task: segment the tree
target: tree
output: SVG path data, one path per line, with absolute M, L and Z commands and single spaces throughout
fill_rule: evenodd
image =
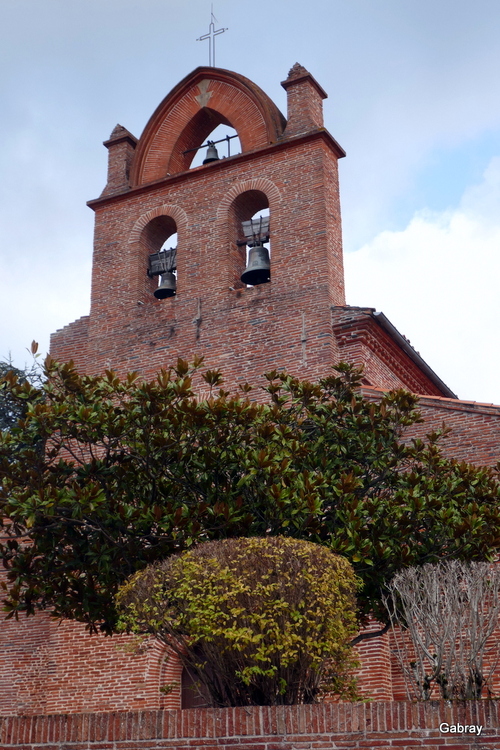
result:
M 500 654 L 498 638 L 495 634 L 500 612 L 500 568 L 498 564 L 478 563 L 464 563 L 454 559 L 436 564 L 427 564 L 418 568 L 411 567 L 398 573 L 389 585 L 389 595 L 385 600 L 394 629 L 398 656 L 405 678 L 410 699 L 428 700 L 438 691 L 443 699 L 478 700 L 490 687 L 490 679 L 497 666 Z
M 281 536 L 208 542 L 138 572 L 118 590 L 117 600 L 124 628 L 140 633 L 153 633 L 172 649 L 209 695 L 215 706 L 286 705 L 316 702 L 323 692 L 330 692 L 345 697 L 353 695 L 352 669 L 355 665 L 349 643 L 356 631 L 356 611 L 355 594 L 358 582 L 348 561 L 317 544 Z
M 17 400 L 13 399 L 6 383 L 0 389 L 0 430 L 7 430 L 16 424 L 23 415 L 22 405 Z M 12 373 L 12 377 L 16 378 L 18 382 L 22 381 L 24 374 L 22 371 L 16 368 L 10 362 L 0 362 L 0 382 L 4 380 L 9 373 Z
M 14 396 L 9 385 L 15 382 L 19 384 L 27 382 L 34 384 L 41 384 L 42 380 L 40 371 L 35 360 L 37 356 L 38 344 L 33 340 L 30 351 L 34 358 L 32 366 L 23 370 L 15 367 L 10 360 L 6 361 L 0 362 L 0 431 L 11 429 L 25 414 L 26 406 L 26 402 Z
M 28 410 L 17 426 L 0 435 L 0 510 L 5 535 L 0 551 L 9 576 L 5 602 L 11 616 L 49 606 L 56 617 L 69 617 L 85 622 L 89 628 L 111 632 L 117 624 L 114 597 L 120 584 L 140 568 L 205 541 L 234 537 L 285 535 L 320 543 L 349 560 L 364 584 L 358 598 L 361 618 L 372 612 L 385 623 L 388 616 L 380 600 L 386 583 L 403 567 L 447 558 L 489 560 L 500 544 L 499 486 L 494 471 L 446 460 L 438 446 L 439 434 L 432 434 L 426 442 L 405 440 L 405 432 L 419 420 L 416 397 L 403 391 L 387 394 L 377 403 L 363 398 L 359 392 L 360 373 L 346 365 L 316 384 L 276 372 L 266 374 L 265 387 L 257 392 L 245 384 L 239 397 L 224 391 L 219 371 L 201 372 L 201 360 L 190 366 L 182 361 L 150 382 L 143 382 L 133 373 L 122 380 L 112 371 L 96 377 L 78 375 L 72 364 L 60 365 L 47 361 L 47 381 L 39 386 L 7 380 L 8 395 Z M 193 382 L 209 384 L 212 396 L 196 401 Z

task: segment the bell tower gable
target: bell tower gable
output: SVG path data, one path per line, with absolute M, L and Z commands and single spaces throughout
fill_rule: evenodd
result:
M 345 154 L 322 124 L 322 90 L 305 69 L 294 66 L 286 82 L 290 131 L 278 108 L 258 86 L 237 73 L 210 67 L 199 67 L 172 90 L 152 115 L 139 141 L 119 125 L 106 144 L 110 155 L 108 184 L 102 195 L 88 203 L 95 212 L 94 250 L 90 315 L 85 324 L 85 349 L 69 350 L 74 326 L 53 336 L 51 354 L 57 359 L 72 357 L 82 370 L 95 373 L 111 367 L 123 372 L 134 370 L 148 378 L 180 357 L 204 356 L 207 367 L 223 368 L 228 385 L 245 380 L 255 382 L 269 369 L 281 368 L 313 378 L 324 374 L 337 358 L 337 346 L 332 329 L 331 305 L 345 306 L 337 161 Z M 242 152 L 220 159 L 216 151 L 199 166 L 191 169 L 192 149 L 199 149 L 219 122 L 234 127 L 239 137 Z M 78 327 L 78 342 L 84 341 Z
M 237 131 L 243 153 L 274 144 L 282 135 L 286 126 L 286 120 L 271 99 L 255 84 L 243 76 L 231 71 L 208 67 L 199 67 L 179 83 L 160 104 L 148 122 L 136 148 L 131 173 L 131 187 L 136 187 L 150 183 L 170 175 L 188 170 L 194 154 L 185 152 L 200 145 L 218 124 L 224 124 L 232 127 Z

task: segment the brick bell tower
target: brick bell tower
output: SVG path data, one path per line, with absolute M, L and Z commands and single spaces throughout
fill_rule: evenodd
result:
M 269 369 L 284 368 L 300 376 L 315 377 L 324 374 L 338 357 L 331 317 L 332 306 L 345 306 L 337 161 L 346 153 L 323 126 L 322 101 L 327 94 L 306 69 L 295 64 L 283 84 L 288 96 L 288 121 L 260 88 L 235 72 L 209 67 L 198 67 L 170 92 L 149 120 L 139 141 L 119 124 L 105 143 L 109 153 L 108 182 L 101 196 L 88 204 L 95 212 L 95 237 L 90 315 L 80 319 L 52 335 L 51 354 L 62 362 L 72 357 L 80 370 L 97 373 L 111 367 L 122 373 L 134 369 L 148 378 L 180 356 L 189 360 L 203 354 L 206 367 L 221 367 L 228 385 L 257 378 Z M 243 223 L 266 207 L 270 215 L 270 282 L 249 286 L 240 280 L 247 261 Z M 241 142 L 241 153 L 189 169 L 195 151 L 219 123 L 235 128 Z M 157 300 L 158 277 L 149 275 L 165 242 L 177 233 L 175 296 Z

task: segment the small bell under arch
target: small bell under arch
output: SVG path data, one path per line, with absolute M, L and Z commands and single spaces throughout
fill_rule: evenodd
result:
M 176 294 L 176 278 L 173 272 L 166 272 L 161 275 L 160 280 L 160 284 L 154 292 L 154 296 L 158 299 L 163 299 L 175 296 Z
M 220 160 L 217 149 L 213 141 L 207 141 L 208 146 L 206 158 L 203 161 L 203 165 L 216 161 Z

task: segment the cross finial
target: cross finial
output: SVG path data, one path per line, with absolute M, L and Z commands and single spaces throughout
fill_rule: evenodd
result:
M 215 23 L 218 23 L 214 15 L 213 10 L 213 3 L 211 6 L 211 21 L 209 27 L 209 32 L 196 40 L 198 41 L 209 40 L 209 67 L 215 67 L 215 37 L 223 33 L 229 29 L 225 28 L 220 28 L 219 30 L 215 30 Z

